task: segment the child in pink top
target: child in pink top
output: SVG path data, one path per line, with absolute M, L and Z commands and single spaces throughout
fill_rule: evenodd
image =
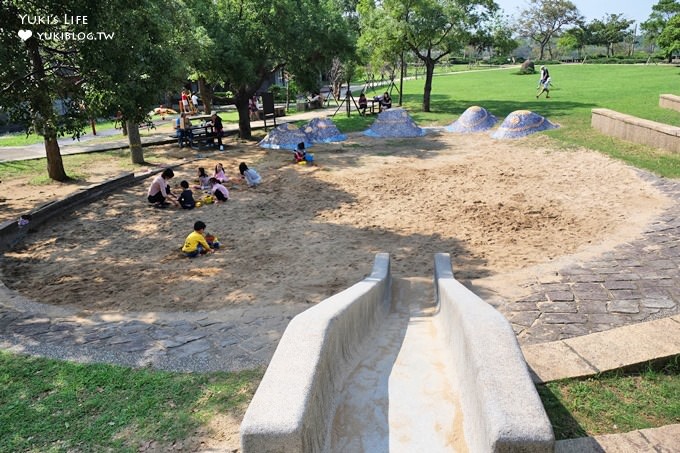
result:
M 222 183 L 223 182 L 227 182 L 228 178 L 225 173 L 223 165 L 219 162 L 215 167 L 214 175 L 213 177 Z
M 211 192 L 217 200 L 217 202 L 221 201 L 226 202 L 229 198 L 229 192 L 227 188 L 223 185 L 215 178 L 211 178 L 210 181 L 211 188 Z

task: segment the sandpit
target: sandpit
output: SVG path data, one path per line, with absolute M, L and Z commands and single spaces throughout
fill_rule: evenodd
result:
M 432 276 L 432 254 L 443 251 L 452 254 L 455 276 L 464 281 L 490 278 L 581 251 L 605 241 L 610 244 L 632 239 L 668 201 L 628 166 L 589 150 L 556 150 L 542 137 L 501 142 L 483 134 L 430 133 L 419 138 L 377 139 L 355 133 L 342 143 L 319 144 L 314 147 L 316 166 L 294 165 L 289 151 L 265 150 L 252 143 L 175 169 L 174 187 L 183 179 L 194 181 L 197 166 L 209 168 L 222 161 L 232 179 L 231 201 L 189 211 L 152 209 L 144 199 L 149 180 L 78 210 L 28 236 L 27 241 L 1 259 L 1 278 L 7 286 L 44 303 L 77 307 L 85 311 L 202 311 L 246 304 L 280 304 L 284 316 L 286 305 L 298 312 L 304 305 L 316 303 L 363 278 L 370 270 L 375 252 L 390 252 L 395 276 Z M 196 220 L 203 220 L 224 245 L 216 254 L 191 260 L 183 257 L 178 250 Z M 250 190 L 238 178 L 237 166 L 243 160 L 263 176 L 263 185 Z

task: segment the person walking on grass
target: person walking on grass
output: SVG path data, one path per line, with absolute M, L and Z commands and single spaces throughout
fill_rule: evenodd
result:
M 541 85 L 540 90 L 536 96 L 537 100 L 539 98 L 541 94 L 546 93 L 546 98 L 550 98 L 549 92 L 550 92 L 551 79 L 552 78 L 548 77 L 547 78 Z
M 542 65 L 540 69 L 540 77 L 538 87 L 536 87 L 540 90 L 535 97 L 538 99 L 542 93 L 546 92 L 546 98 L 549 98 L 550 84 L 550 75 L 549 71 L 546 66 Z

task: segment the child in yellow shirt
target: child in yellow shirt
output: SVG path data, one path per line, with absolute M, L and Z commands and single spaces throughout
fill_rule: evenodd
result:
M 187 257 L 192 258 L 202 254 L 213 253 L 220 245 L 215 236 L 205 234 L 206 224 L 200 220 L 194 223 L 194 231 L 188 235 L 182 248 L 182 251 Z

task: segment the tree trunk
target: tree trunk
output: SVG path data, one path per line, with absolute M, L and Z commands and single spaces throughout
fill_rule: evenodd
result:
M 198 81 L 200 96 L 203 102 L 204 106 L 204 114 L 211 114 L 212 110 L 212 89 L 208 86 L 204 77 L 199 77 Z
M 131 154 L 131 160 L 133 164 L 145 164 L 138 124 L 129 120 L 126 121 L 128 133 L 129 146 Z
M 429 58 L 425 62 L 425 71 L 426 69 L 423 102 L 423 112 L 430 112 L 430 103 L 435 62 Z
M 248 94 L 244 92 L 238 92 L 235 97 L 235 105 L 239 114 L 239 138 L 248 140 L 252 139 L 252 133 L 250 121 L 249 100 Z
M 53 118 L 55 114 L 53 109 L 52 100 L 49 94 L 49 88 L 46 82 L 46 77 L 42 57 L 39 51 L 38 42 L 36 36 L 26 40 L 26 46 L 32 65 L 34 73 L 33 77 L 36 84 L 34 94 L 30 102 L 36 132 L 44 137 L 44 142 L 46 151 L 48 175 L 51 179 L 62 182 L 68 179 L 64 169 L 59 146 L 57 140 L 57 132 L 54 128 Z
M 56 134 L 49 134 L 44 137 L 44 143 L 46 152 L 48 176 L 52 179 L 58 181 L 63 182 L 68 180 L 68 177 L 65 172 L 63 165 L 62 157 L 60 153 L 60 148 L 57 139 Z

